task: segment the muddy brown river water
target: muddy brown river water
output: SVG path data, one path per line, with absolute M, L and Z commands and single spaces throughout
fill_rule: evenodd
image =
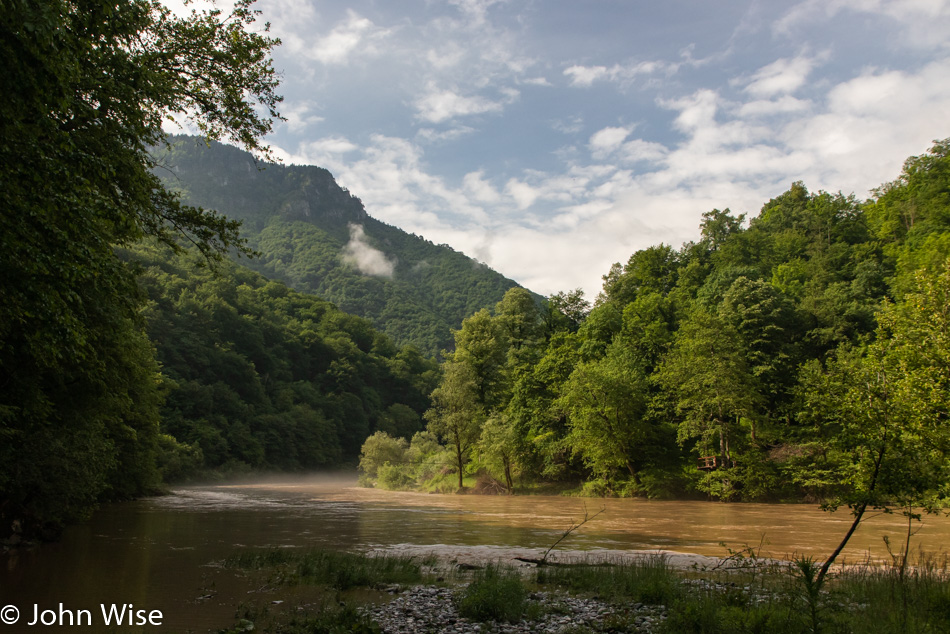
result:
M 762 545 L 761 555 L 784 559 L 797 554 L 823 558 L 836 546 L 851 520 L 848 510 L 826 513 L 810 505 L 741 504 L 574 498 L 551 496 L 468 496 L 386 492 L 356 487 L 355 477 L 316 477 L 304 480 L 181 488 L 167 496 L 102 507 L 88 523 L 68 529 L 59 543 L 0 556 L 0 606 L 15 605 L 23 618 L 15 625 L 0 625 L 0 632 L 73 631 L 112 631 L 101 623 L 100 605 L 133 605 L 135 610 L 161 610 L 163 618 L 161 627 L 120 627 L 114 631 L 208 632 L 229 625 L 248 591 L 248 580 L 219 562 L 244 547 L 309 547 L 366 552 L 372 550 L 419 553 L 430 549 L 462 560 L 490 556 L 504 559 L 520 553 L 533 557 L 552 544 L 570 524 L 605 507 L 606 511 L 572 534 L 558 550 L 604 556 L 658 550 L 717 557 L 729 555 L 727 548 Z M 883 536 L 901 544 L 907 523 L 899 516 L 872 516 L 855 535 L 844 556 L 851 561 L 888 558 Z M 36 610 L 58 610 L 61 602 L 66 610 L 88 609 L 95 619 L 92 627 L 25 626 Z M 914 538 L 914 545 L 939 554 L 950 542 L 950 519 L 926 516 Z

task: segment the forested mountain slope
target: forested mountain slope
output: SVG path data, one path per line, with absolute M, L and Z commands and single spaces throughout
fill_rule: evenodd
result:
M 366 436 L 378 428 L 405 435 L 422 428 L 421 419 L 438 375 L 437 364 L 411 347 L 398 348 L 364 319 L 344 313 L 328 302 L 293 290 L 227 260 L 210 270 L 195 253 L 175 254 L 167 247 L 139 245 L 122 253 L 140 271 L 138 281 L 147 298 L 144 321 L 162 370 L 165 398 L 160 410 L 163 434 L 159 439 L 159 466 L 166 482 L 201 468 L 233 470 L 258 469 L 296 470 L 337 467 L 353 460 Z
M 256 162 L 250 154 L 235 148 L 190 137 L 175 137 L 171 150 L 157 152 L 161 168 L 155 172 L 170 190 L 181 192 L 185 203 L 216 210 L 243 223 L 242 233 L 262 256 L 244 263 L 270 278 L 286 282 L 297 290 L 313 293 L 336 304 L 342 311 L 366 318 L 400 344 L 411 343 L 430 355 L 453 345 L 451 330 L 459 327 L 462 319 L 482 308 L 494 305 L 515 282 L 445 245 L 438 245 L 369 217 L 360 200 L 338 185 L 327 170 L 312 166 L 287 166 Z

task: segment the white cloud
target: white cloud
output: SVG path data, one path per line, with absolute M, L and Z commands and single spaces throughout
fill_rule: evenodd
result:
M 362 54 L 376 53 L 376 43 L 388 34 L 388 30 L 376 27 L 371 20 L 363 17 L 349 9 L 346 20 L 337 26 L 327 35 L 318 39 L 308 52 L 309 56 L 324 64 L 346 64 L 354 52 L 358 51 Z
M 498 203 L 501 199 L 500 193 L 492 186 L 490 182 L 484 179 L 484 171 L 480 170 L 475 172 L 471 172 L 465 175 L 463 181 L 463 186 L 466 192 L 468 193 L 478 201 L 484 203 Z
M 659 73 L 671 74 L 677 70 L 680 64 L 657 61 L 646 61 L 626 65 L 616 64 L 609 67 L 600 65 L 594 66 L 572 65 L 564 70 L 563 74 L 570 79 L 570 85 L 577 87 L 588 87 L 597 81 L 603 80 L 625 84 L 631 82 L 641 75 L 649 75 Z
M 344 137 L 333 136 L 318 139 L 300 144 L 296 153 L 286 153 L 284 159 L 295 163 L 304 164 L 310 163 L 320 165 L 324 165 L 337 163 L 341 155 L 357 150 L 358 146 Z
M 439 123 L 459 117 L 487 113 L 496 113 L 502 111 L 503 103 L 478 96 L 464 96 L 453 90 L 446 89 L 440 90 L 430 84 L 425 95 L 416 100 L 415 105 L 418 118 L 430 123 Z
M 751 78 L 744 90 L 754 96 L 759 97 L 771 97 L 777 94 L 784 94 L 793 93 L 804 84 L 815 63 L 812 59 L 805 57 L 798 57 L 793 59 L 780 59 L 758 70 Z
M 584 118 L 578 115 L 564 119 L 555 120 L 551 122 L 551 127 L 555 130 L 564 134 L 573 135 L 584 129 Z
M 791 8 L 784 16 L 773 25 L 773 31 L 792 38 L 815 22 L 828 22 L 843 11 L 880 17 L 895 22 L 901 30 L 895 40 L 906 47 L 919 49 L 950 48 L 950 1 L 946 0 L 804 0 Z M 895 42 L 888 41 L 889 46 Z
M 574 65 L 564 70 L 563 74 L 571 79 L 571 85 L 583 87 L 587 87 L 593 84 L 594 82 L 607 76 L 608 72 L 606 66 L 586 66 Z
M 464 14 L 471 20 L 474 25 L 481 25 L 485 23 L 488 9 L 493 5 L 498 4 L 503 0 L 450 0 L 449 4 L 456 6 Z
M 389 258 L 381 251 L 370 245 L 366 240 L 365 232 L 362 225 L 349 224 L 350 239 L 343 249 L 342 258 L 344 262 L 353 266 L 366 275 L 381 277 L 392 278 L 395 267 L 395 260 Z
M 744 103 L 737 109 L 736 113 L 740 118 L 753 117 L 751 118 L 778 115 L 787 115 L 797 113 L 803 113 L 809 110 L 813 104 L 809 101 L 792 97 L 787 94 L 775 100 L 757 100 Z
M 281 107 L 281 114 L 287 119 L 285 124 L 292 133 L 297 134 L 303 132 L 306 128 L 324 121 L 324 117 L 314 114 L 316 107 L 312 101 L 306 100 L 307 101 L 288 102 L 284 102 Z
M 880 71 L 870 70 L 851 80 L 840 84 L 829 91 L 825 110 L 813 116 L 790 122 L 783 133 L 783 139 L 789 149 L 807 153 L 812 157 L 813 167 L 805 173 L 806 183 L 814 183 L 813 187 L 840 189 L 863 196 L 872 188 L 897 177 L 905 157 L 923 152 L 935 137 L 947 135 L 946 129 L 934 128 L 935 122 L 950 122 L 950 57 L 929 64 L 917 72 Z
M 505 192 L 515 200 L 519 210 L 523 210 L 531 207 L 541 194 L 539 190 L 524 182 L 516 179 L 510 179 L 506 185 Z
M 544 77 L 534 77 L 530 78 L 521 79 L 521 83 L 528 85 L 536 86 L 551 87 L 553 84 L 548 80 Z
M 713 127 L 720 100 L 720 96 L 716 91 L 708 89 L 702 89 L 687 97 L 666 101 L 661 101 L 660 104 L 672 110 L 678 110 L 679 114 L 674 121 L 674 127 L 682 132 L 688 133 Z
M 666 146 L 656 142 L 651 142 L 640 139 L 633 139 L 623 144 L 621 148 L 621 156 L 625 162 L 638 162 L 642 161 L 653 162 L 658 162 L 664 160 L 668 153 Z
M 467 51 L 455 41 L 449 41 L 443 45 L 440 49 L 431 49 L 426 52 L 426 61 L 434 68 L 441 71 L 450 69 L 459 66 L 464 59 Z
M 440 130 L 433 128 L 420 128 L 417 133 L 417 138 L 432 143 L 439 143 L 453 141 L 476 132 L 474 127 L 457 125 L 445 130 Z
M 599 159 L 605 158 L 620 148 L 624 141 L 632 131 L 633 127 L 610 127 L 604 128 L 593 134 L 590 138 L 589 143 L 589 147 L 594 158 Z

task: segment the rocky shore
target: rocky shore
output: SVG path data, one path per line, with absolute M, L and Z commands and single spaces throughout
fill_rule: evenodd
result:
M 566 633 L 617 631 L 656 633 L 668 615 L 667 606 L 639 603 L 619 604 L 606 602 L 597 597 L 580 597 L 558 592 L 534 592 L 529 595 L 530 617 L 515 623 L 499 622 L 480 623 L 460 616 L 456 602 L 466 586 L 465 576 L 488 565 L 500 565 L 529 574 L 537 567 L 524 561 L 542 557 L 545 553 L 540 549 L 518 549 L 501 547 L 425 546 L 403 545 L 375 551 L 371 554 L 394 554 L 415 556 L 428 560 L 425 568 L 441 580 L 454 577 L 456 581 L 450 586 L 390 586 L 386 591 L 394 597 L 391 601 L 361 608 L 388 634 L 439 633 Z M 580 551 L 565 550 L 551 553 L 548 561 L 555 564 L 627 563 L 659 555 L 672 568 L 700 574 L 705 571 L 741 569 L 748 561 L 663 551 Z M 748 594 L 753 605 L 765 599 L 748 587 L 697 578 L 684 578 L 681 582 L 692 592 L 739 590 Z M 772 560 L 759 560 L 760 565 Z M 784 566 L 788 562 L 772 562 Z
M 388 591 L 396 596 L 392 601 L 364 608 L 365 613 L 378 623 L 385 633 L 390 634 L 492 632 L 502 634 L 512 634 L 525 632 L 548 633 L 609 630 L 611 621 L 623 621 L 634 631 L 647 633 L 655 631 L 656 626 L 666 618 L 666 606 L 653 606 L 637 603 L 626 606 L 613 606 L 594 598 L 579 598 L 561 594 L 541 592 L 531 594 L 529 600 L 535 604 L 538 618 L 514 623 L 480 623 L 463 618 L 459 615 L 455 601 L 456 589 L 432 586 L 419 586 L 410 588 L 391 587 Z

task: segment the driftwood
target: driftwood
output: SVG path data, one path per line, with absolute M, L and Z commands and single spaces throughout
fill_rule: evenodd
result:
M 554 549 L 560 543 L 572 533 L 588 522 L 606 511 L 606 507 L 602 507 L 597 513 L 590 515 L 585 505 L 585 513 L 584 517 L 580 522 L 574 523 L 551 545 L 540 559 L 535 558 L 515 557 L 516 560 L 541 566 L 561 566 L 572 565 L 566 563 L 548 562 L 547 559 L 549 555 Z

